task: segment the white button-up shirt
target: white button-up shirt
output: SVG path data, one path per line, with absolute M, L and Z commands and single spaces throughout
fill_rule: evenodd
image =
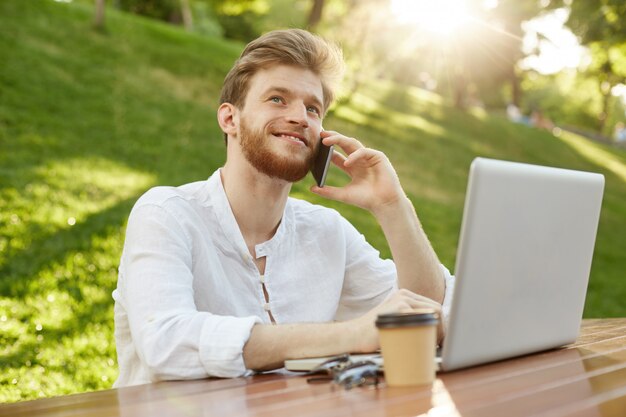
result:
M 396 269 L 393 261 L 381 259 L 378 253 L 350 223 L 334 210 L 289 198 L 279 227 L 271 240 L 255 246 L 256 257 L 266 257 L 265 275 L 261 276 L 251 256 L 229 205 L 218 170 L 208 180 L 177 187 L 156 187 L 144 194 L 135 205 L 129 218 L 119 272 L 118 285 L 113 294 L 115 301 L 115 333 L 120 373 L 116 387 L 170 379 L 193 379 L 211 376 L 236 377 L 246 373 L 242 351 L 255 323 L 271 323 L 270 313 L 277 323 L 327 322 L 358 317 L 376 306 L 397 289 Z M 446 278 L 445 314 L 448 308 L 454 280 L 443 266 Z M 263 284 L 269 296 L 265 300 Z

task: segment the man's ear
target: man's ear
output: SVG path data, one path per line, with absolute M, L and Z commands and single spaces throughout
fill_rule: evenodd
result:
M 222 103 L 218 109 L 217 113 L 217 117 L 219 125 L 222 131 L 231 137 L 237 137 L 237 129 L 239 122 L 239 113 L 237 107 L 230 103 Z

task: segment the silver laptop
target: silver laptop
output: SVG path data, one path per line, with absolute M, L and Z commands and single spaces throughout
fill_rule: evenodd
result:
M 441 370 L 452 370 L 561 346 L 575 341 L 579 332 L 590 271 L 604 188 L 604 177 L 599 174 L 487 159 L 478 157 L 471 164 L 455 271 L 456 284 L 441 361 Z
M 481 158 L 476 158 L 471 164 L 455 271 L 456 282 L 447 331 L 439 366 L 441 370 L 447 371 L 499 360 L 561 346 L 576 340 L 581 323 L 604 187 L 604 177 L 598 174 Z M 286 368 L 292 370 L 309 370 L 327 358 L 286 361 Z

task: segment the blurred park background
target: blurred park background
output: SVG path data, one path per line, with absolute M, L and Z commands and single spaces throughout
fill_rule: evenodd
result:
M 383 150 L 392 160 L 442 262 L 453 269 L 469 165 L 474 157 L 481 156 L 598 172 L 606 176 L 606 187 L 584 317 L 626 316 L 626 153 L 620 140 L 626 116 L 626 3 L 619 0 L 59 0 L 0 0 L 0 403 L 109 388 L 117 376 L 111 293 L 114 288 L 127 217 L 136 199 L 151 186 L 180 184 L 206 178 L 224 162 L 225 150 L 215 117 L 222 80 L 246 42 L 271 28 L 306 27 L 342 45 L 349 68 L 339 100 L 331 110 L 323 126 L 360 138 L 366 145 Z M 313 180 L 309 178 L 293 187 L 293 196 L 336 207 L 387 257 L 390 253 L 372 216 L 358 209 L 320 200 L 307 191 Z M 329 181 L 339 185 L 347 180 L 338 170 L 332 170 Z

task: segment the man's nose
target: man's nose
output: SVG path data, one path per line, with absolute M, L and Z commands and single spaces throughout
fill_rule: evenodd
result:
M 290 107 L 287 115 L 287 119 L 289 123 L 296 124 L 300 125 L 306 128 L 308 125 L 307 110 L 305 105 L 301 104 L 295 104 Z

